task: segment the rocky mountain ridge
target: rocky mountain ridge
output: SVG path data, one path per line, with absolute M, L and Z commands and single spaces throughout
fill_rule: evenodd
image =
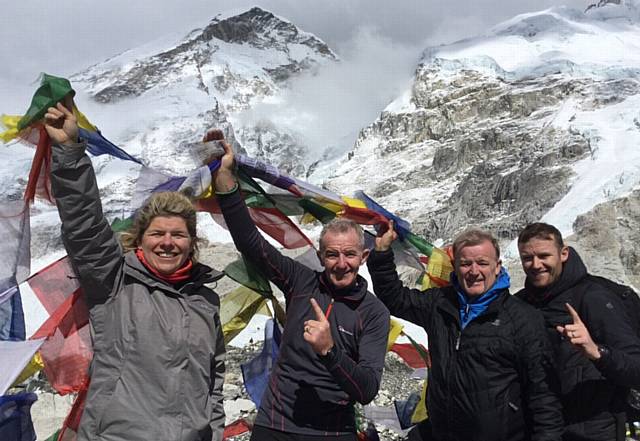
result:
M 411 221 L 414 230 L 436 243 L 447 242 L 472 224 L 492 230 L 507 247 L 525 224 L 542 219 L 559 226 L 566 235 L 582 232 L 580 219 L 599 203 L 613 203 L 640 185 L 640 160 L 635 143 L 640 142 L 637 104 L 640 100 L 640 61 L 629 48 L 640 41 L 640 31 L 634 2 L 600 7 L 588 13 L 560 8 L 518 16 L 493 28 L 487 35 L 425 50 L 410 90 L 388 106 L 372 124 L 361 131 L 353 150 L 324 183 L 337 192 L 348 193 L 361 189 L 388 208 Z M 638 275 L 638 269 L 622 251 L 620 257 L 625 263 L 624 279 L 628 282 Z M 610 245 L 612 250 L 630 237 L 621 233 Z

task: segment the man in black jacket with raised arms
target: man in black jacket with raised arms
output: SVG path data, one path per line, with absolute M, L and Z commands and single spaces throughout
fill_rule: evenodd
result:
M 625 312 L 625 306 L 618 295 L 610 290 L 605 283 L 590 275 L 580 257 L 574 249 L 565 245 L 559 230 L 553 226 L 545 223 L 535 223 L 526 227 L 519 235 L 518 244 L 521 261 L 526 275 L 525 288 L 516 295 L 540 310 L 544 316 L 554 353 L 556 367 L 561 384 L 563 408 L 566 426 L 563 441 L 623 441 L 625 437 L 625 402 L 629 387 L 640 386 L 640 341 Z
M 396 234 L 391 230 L 376 239 L 376 247 L 367 261 L 376 294 L 390 310 L 391 314 L 422 326 L 427 331 L 432 362 L 427 393 L 427 408 L 432 431 L 430 440 L 445 441 L 560 441 L 562 429 L 562 419 L 559 400 L 554 392 L 550 351 L 541 314 L 525 303 L 509 294 L 509 276 L 501 266 L 498 242 L 492 235 L 480 230 L 469 230 L 457 237 L 453 245 L 455 271 L 452 275 L 452 286 L 430 289 L 424 292 L 404 287 L 397 274 L 390 246 Z
M 286 295 L 287 321 L 283 333 L 279 356 L 271 374 L 268 386 L 262 398 L 251 439 L 261 441 L 278 440 L 356 440 L 354 406 L 355 401 L 365 404 L 371 401 L 378 392 L 383 368 L 390 322 L 388 312 L 379 300 L 367 291 L 367 283 L 358 273 L 359 268 L 367 259 L 369 252 L 364 246 L 363 230 L 356 224 L 347 220 L 338 220 L 326 225 L 320 237 L 319 257 L 324 267 L 324 272 L 316 272 L 280 253 L 264 239 L 253 224 L 233 174 L 233 154 L 229 145 L 225 143 L 226 154 L 221 158 L 221 166 L 215 175 L 215 187 L 224 218 L 238 250 L 261 270 Z

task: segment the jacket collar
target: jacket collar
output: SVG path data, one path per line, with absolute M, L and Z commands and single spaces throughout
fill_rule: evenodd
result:
M 195 264 L 192 270 L 190 280 L 180 285 L 180 288 L 171 285 L 154 276 L 140 261 L 136 256 L 134 251 L 126 253 L 124 257 L 125 263 L 125 271 L 129 274 L 147 285 L 168 291 L 179 293 L 181 287 L 190 284 L 201 286 L 207 283 L 211 283 L 216 281 L 223 277 L 225 274 L 206 265 L 199 263 Z
M 442 289 L 444 300 L 436 307 L 441 311 L 451 316 L 458 324 L 462 329 L 460 310 L 460 301 L 456 289 L 452 286 L 447 286 L 443 288 L 435 288 L 437 289 Z M 497 315 L 503 307 L 504 303 L 510 296 L 509 292 L 507 288 L 500 288 L 496 293 L 496 297 L 491 301 L 483 312 L 478 317 L 488 318 Z
M 336 289 L 327 278 L 324 272 L 320 272 L 318 277 L 323 291 L 330 295 L 333 299 L 348 302 L 359 302 L 365 297 L 368 287 L 367 281 L 362 276 L 358 275 L 354 284 L 347 288 L 339 290 Z

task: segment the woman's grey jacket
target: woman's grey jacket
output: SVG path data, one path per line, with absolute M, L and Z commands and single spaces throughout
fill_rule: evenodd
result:
M 74 268 L 79 277 L 89 309 L 94 355 L 91 367 L 91 382 L 79 431 L 78 441 L 99 440 L 159 440 L 184 441 L 221 440 L 225 417 L 222 396 L 225 350 L 219 315 L 219 299 L 216 293 L 203 285 L 219 279 L 223 275 L 204 265 L 194 264 L 191 279 L 181 285 L 172 286 L 156 278 L 142 265 L 132 251 L 124 255 L 112 230 L 103 215 L 94 171 L 81 143 L 70 147 L 54 146 L 51 176 L 52 187 L 62 222 L 62 238 Z

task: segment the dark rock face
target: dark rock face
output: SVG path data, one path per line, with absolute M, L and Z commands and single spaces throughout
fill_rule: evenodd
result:
M 229 43 L 245 43 L 262 49 L 275 47 L 286 51 L 286 43 L 300 43 L 308 46 L 317 52 L 330 57 L 334 57 L 333 53 L 325 43 L 311 35 L 302 32 L 293 24 L 277 17 L 273 14 L 258 7 L 254 7 L 245 13 L 222 20 L 214 19 L 195 40 L 201 42 L 216 39 Z
M 455 62 L 437 59 L 418 67 L 410 99 L 403 110 L 385 112 L 370 126 L 362 130 L 350 159 L 327 182 L 328 186 L 346 191 L 355 182 L 389 208 L 410 220 L 415 231 L 432 240 L 440 238 L 448 241 L 467 227 L 474 225 L 490 229 L 505 241 L 512 240 L 523 226 L 540 218 L 564 196 L 570 187 L 571 163 L 591 155 L 591 139 L 578 130 L 564 129 L 541 122 L 550 119 L 567 100 L 585 96 L 598 97 L 612 93 L 612 89 L 604 84 L 568 78 L 559 74 L 549 74 L 538 78 L 512 79 L 505 73 L 503 77 L 471 69 Z M 374 163 L 381 168 L 381 173 L 372 179 L 366 175 Z M 583 105 L 596 107 L 593 101 Z M 634 88 L 630 85 L 617 89 Z
M 580 253 L 588 267 L 593 273 L 607 277 L 619 282 L 633 285 L 636 289 L 640 289 L 640 253 L 636 245 L 640 242 L 640 190 L 637 190 L 625 197 L 597 205 L 594 209 L 578 217 L 574 224 L 574 235 L 567 238 L 567 242 L 575 247 Z
M 281 133 L 275 125 L 268 120 L 262 120 L 249 127 L 244 127 L 238 130 L 238 135 L 244 144 L 251 147 L 247 153 L 254 158 L 273 164 L 278 164 L 278 169 L 287 174 L 294 176 L 304 176 L 305 172 L 305 168 L 304 164 L 300 159 L 307 156 L 307 150 L 303 142 L 293 134 L 289 133 Z

